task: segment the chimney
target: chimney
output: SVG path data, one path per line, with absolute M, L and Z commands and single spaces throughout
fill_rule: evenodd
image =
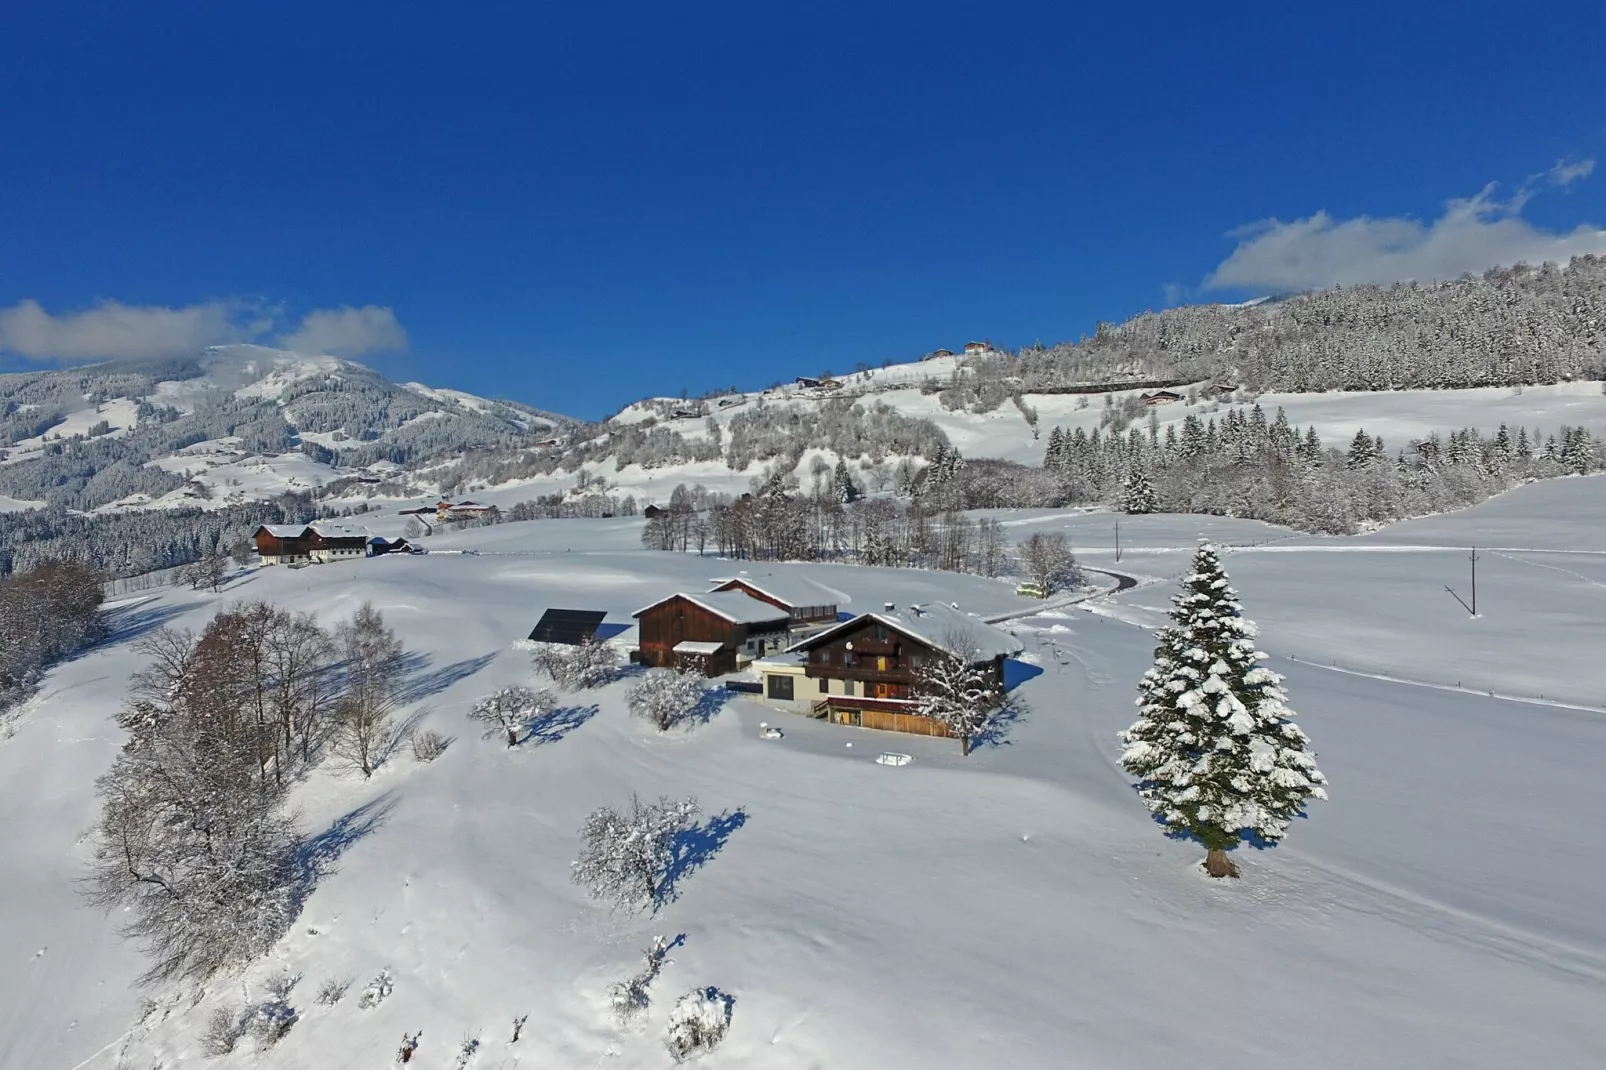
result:
M 890 613 L 895 611 L 895 602 L 888 602 L 884 603 L 884 611 Z

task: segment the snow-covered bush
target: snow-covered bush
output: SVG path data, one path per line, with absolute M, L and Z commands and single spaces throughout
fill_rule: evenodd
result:
M 358 1006 L 363 1009 L 371 1009 L 380 1005 L 392 993 L 394 986 L 394 978 L 389 968 L 381 970 L 369 983 L 360 995 Z
M 712 1049 L 724 1038 L 730 1026 L 735 998 L 714 987 L 692 989 L 680 998 L 670 1015 L 666 1040 L 666 1046 L 677 1063 Z
M 1196 551 L 1183 593 L 1173 597 L 1172 624 L 1159 632 L 1155 663 L 1139 684 L 1140 719 L 1119 736 L 1125 747 L 1120 760 L 1126 771 L 1139 778 L 1138 791 L 1148 809 L 1176 834 L 1190 836 L 1207 847 L 1206 870 L 1213 877 L 1237 876 L 1237 869 L 1227 855 L 1247 833 L 1267 842 L 1280 841 L 1309 798 L 1326 799 L 1325 778 L 1317 767 L 1306 736 L 1294 722 L 1279 675 L 1259 665 L 1268 655 L 1256 650 L 1254 623 L 1246 618 L 1213 547 L 1206 542 Z
M 397 1055 L 397 1062 L 404 1064 L 411 1062 L 413 1056 L 417 1051 L 421 1035 L 421 1030 L 410 1034 L 404 1033 L 403 1039 L 399 1047 Z
M 667 731 L 675 721 L 689 714 L 703 698 L 704 688 L 702 678 L 692 673 L 671 669 L 649 671 L 629 692 L 627 703 L 632 713 L 655 724 L 662 731 Z
M 481 1046 L 480 1039 L 476 1037 L 466 1037 L 462 1040 L 454 1066 L 454 1070 L 465 1070 L 475 1059 Z
M 579 857 L 571 864 L 573 881 L 585 887 L 594 898 L 610 900 L 618 907 L 640 908 L 654 902 L 660 893 L 662 880 L 674 858 L 675 840 L 693 824 L 700 807 L 694 798 L 676 801 L 663 796 L 656 804 L 645 803 L 633 793 L 629 810 L 623 813 L 605 805 L 590 814 L 581 828 L 582 846 Z
M 623 981 L 614 983 L 609 989 L 610 1004 L 621 1024 L 627 1023 L 647 1010 L 650 1003 L 649 988 L 665 964 L 669 962 L 666 955 L 672 943 L 661 936 L 656 936 L 652 945 L 644 953 L 645 963 L 640 971 Z
M 253 1008 L 248 1026 L 249 1031 L 259 1050 L 271 1047 L 286 1035 L 298 1018 L 298 1014 L 285 998 L 274 996 Z
M 221 1006 L 214 1009 L 208 1019 L 207 1025 L 200 1037 L 200 1043 L 203 1054 L 209 1057 L 219 1057 L 231 1053 L 244 1032 L 239 1012 L 227 1006 Z
M 486 725 L 486 738 L 500 734 L 505 735 L 508 748 L 518 745 L 520 731 L 533 717 L 554 707 L 556 700 L 551 692 L 514 685 L 503 688 L 474 705 L 469 712 L 469 717 Z

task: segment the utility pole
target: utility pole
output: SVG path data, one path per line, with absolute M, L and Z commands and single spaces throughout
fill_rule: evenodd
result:
M 1469 613 L 1473 617 L 1477 617 L 1476 578 L 1476 564 L 1478 557 L 1476 549 L 1472 548 L 1470 552 L 1471 580 L 1471 599 L 1470 604 L 1464 600 L 1450 587 L 1445 584 L 1445 590 L 1453 596 Z

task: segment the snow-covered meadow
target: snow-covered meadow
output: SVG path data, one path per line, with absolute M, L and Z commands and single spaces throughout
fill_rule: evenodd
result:
M 669 1009 L 689 989 L 714 985 L 735 998 L 730 1036 L 701 1062 L 709 1067 L 1170 1066 L 1591 1066 L 1605 1047 L 1606 929 L 1595 903 L 1605 873 L 1594 816 L 1606 809 L 1606 536 L 1606 476 L 1533 484 L 1473 509 L 1347 540 L 1300 537 L 1267 525 L 1199 516 L 1122 517 L 1119 563 L 1109 513 L 1010 514 L 1011 536 L 1065 529 L 1088 565 L 1141 580 L 1118 595 L 1037 614 L 1004 583 L 969 576 L 853 567 L 750 565 L 640 550 L 638 520 L 529 522 L 436 537 L 430 546 L 481 551 L 254 572 L 216 596 L 182 590 L 112 608 L 121 638 L 54 669 L 0 748 L 0 847 L 11 864 L 0 916 L 0 1066 L 391 1066 L 403 1033 L 423 1032 L 410 1066 L 451 1067 L 466 1036 L 482 1040 L 474 1067 L 668 1066 L 662 1038 Z M 95 812 L 92 779 L 111 762 L 135 633 L 158 624 L 198 628 L 216 608 L 249 597 L 339 620 L 370 599 L 419 657 L 409 678 L 414 709 L 454 743 L 432 764 L 399 753 L 370 780 L 324 765 L 295 793 L 303 826 L 337 859 L 274 954 L 192 1000 L 167 998 L 140 1023 L 137 957 L 74 894 Z M 533 739 L 510 751 L 464 717 L 471 704 L 502 685 L 533 682 L 519 641 L 547 606 L 606 609 L 620 619 L 666 593 L 743 570 L 802 573 L 841 593 L 843 610 L 940 599 L 985 616 L 1017 612 L 1027 714 L 966 760 L 952 742 L 828 726 L 732 698 L 707 723 L 663 735 L 626 714 L 624 682 L 570 696 Z M 1198 873 L 1199 847 L 1162 838 L 1115 763 L 1157 622 L 1199 536 L 1214 539 L 1332 785 L 1274 851 L 1238 851 L 1244 880 L 1212 883 Z M 609 913 L 568 880 L 584 815 L 635 793 L 701 800 L 700 850 L 657 915 Z M 275 1049 L 202 1060 L 198 1038 L 213 1007 L 253 995 L 283 969 L 302 976 L 290 1000 L 301 1016 Z M 606 999 L 658 934 L 676 938 L 641 1025 L 619 1028 Z M 1441 589 L 1465 586 L 1470 545 L 1482 547 L 1477 620 Z M 360 1009 L 357 993 L 385 969 L 395 986 L 379 1006 Z M 312 998 L 328 979 L 353 979 L 350 995 L 331 1007 Z M 873 761 L 888 749 L 914 757 L 900 768 Z M 760 722 L 780 725 L 783 739 L 760 739 Z M 511 1021 L 530 1016 L 514 1046 Z

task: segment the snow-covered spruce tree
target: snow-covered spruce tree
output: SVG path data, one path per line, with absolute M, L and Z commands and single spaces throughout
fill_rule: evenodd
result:
M 1326 799 L 1325 780 L 1286 702 L 1281 676 L 1259 665 L 1268 656 L 1255 649 L 1256 626 L 1244 616 L 1214 547 L 1205 542 L 1197 549 L 1183 593 L 1173 597 L 1172 624 L 1160 631 L 1155 663 L 1139 683 L 1141 717 L 1121 735 L 1123 769 L 1139 779 L 1137 789 L 1149 810 L 1175 834 L 1190 836 L 1207 847 L 1206 870 L 1212 877 L 1237 876 L 1237 868 L 1227 855 L 1247 832 L 1267 842 L 1280 841 L 1309 798 Z
M 486 724 L 486 737 L 505 734 L 508 748 L 518 746 L 520 730 L 534 717 L 550 710 L 556 705 L 556 697 L 545 689 L 539 691 L 516 685 L 502 688 L 474 705 L 469 712 L 470 718 Z
M 684 716 L 697 706 L 704 693 L 702 679 L 694 674 L 678 670 L 654 670 L 646 674 L 629 692 L 627 702 L 632 713 L 656 724 L 660 731 L 667 731 L 676 720 Z
M 1136 463 L 1121 488 L 1121 509 L 1128 514 L 1147 514 L 1157 511 L 1157 502 L 1155 490 L 1147 469 L 1142 463 Z
M 590 813 L 581 829 L 582 847 L 579 857 L 571 864 L 572 881 L 585 887 L 594 898 L 612 900 L 617 906 L 638 908 L 654 902 L 660 893 L 660 884 L 674 857 L 675 841 L 694 821 L 700 807 L 694 798 L 676 801 L 663 796 L 656 804 L 646 803 L 633 794 L 628 812 L 621 812 L 605 805 Z

